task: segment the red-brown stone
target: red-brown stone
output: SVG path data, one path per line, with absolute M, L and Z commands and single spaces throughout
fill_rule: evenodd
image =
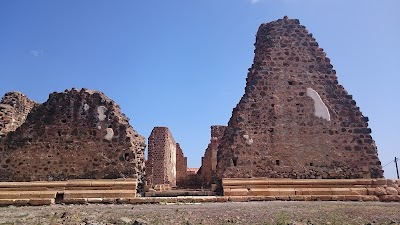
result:
M 177 186 L 179 186 L 181 187 L 185 185 L 187 178 L 187 157 L 185 157 L 183 152 L 181 148 L 179 143 L 177 143 L 176 146 L 176 178 Z
M 333 67 L 323 51 L 309 32 L 296 20 L 286 18 L 261 25 L 256 35 L 255 52 L 254 62 L 248 73 L 245 93 L 233 112 L 227 128 L 218 148 L 218 177 L 261 177 L 284 178 L 379 178 L 383 176 L 382 166 L 377 156 L 377 148 L 370 135 L 371 131 L 368 127 L 367 118 L 363 116 L 356 103 L 343 87 L 339 85 Z
M 145 140 L 130 125 L 126 116 L 120 111 L 120 107 L 101 92 L 84 89 L 80 90 L 72 89 L 59 93 L 55 92 L 49 95 L 49 99 L 44 103 L 33 107 L 26 119 L 16 131 L 7 133 L 5 137 L 0 138 L 0 148 L 2 155 L 1 161 L 0 176 L 0 181 L 24 181 L 49 180 L 121 178 L 137 178 L 140 183 L 144 175 L 144 158 Z M 21 111 L 24 116 L 30 107 L 23 106 Z M 23 102 L 31 102 L 27 100 Z
M 146 179 L 149 185 L 164 184 L 168 184 L 173 187 L 176 186 L 177 176 L 176 171 L 177 171 L 176 167 L 177 145 L 171 133 L 167 127 L 154 127 L 152 131 L 148 140 L 148 159 L 146 162 Z
M 217 152 L 220 140 L 222 137 L 224 133 L 226 126 L 222 126 L 214 125 L 215 126 L 211 126 L 211 138 L 210 143 L 207 148 L 205 152 L 204 157 L 202 157 L 202 163 L 201 167 L 198 172 L 199 175 L 202 180 L 205 184 L 211 184 L 216 175 L 217 157 Z
M 14 131 L 25 122 L 26 118 L 33 107 L 37 106 L 38 104 L 31 100 L 23 94 L 19 92 L 9 92 L 5 94 L 0 103 L 0 136 L 5 136 L 9 132 Z

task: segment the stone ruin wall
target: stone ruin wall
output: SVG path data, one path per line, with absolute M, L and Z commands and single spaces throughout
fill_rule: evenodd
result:
M 172 186 L 176 186 L 176 181 L 177 177 L 176 170 L 176 156 L 177 146 L 175 141 L 171 133 L 167 127 L 154 127 L 152 131 L 148 140 L 148 159 L 146 162 L 146 178 L 149 185 L 164 184 L 168 184 Z
M 0 152 L 2 156 L 0 160 L 0 181 L 36 181 L 41 180 L 45 181 L 75 179 L 111 179 L 127 177 L 136 178 L 141 182 L 144 175 L 144 158 L 145 140 L 128 124 L 128 119 L 120 110 L 119 106 L 100 92 L 83 89 L 79 91 L 74 89 L 59 93 L 55 92 L 49 95 L 49 99 L 44 103 L 34 107 L 23 124 L 15 131 L 0 139 Z
M 31 100 L 23 94 L 19 92 L 9 92 L 5 94 L 0 103 L 0 137 L 3 136 L 12 131 L 14 131 L 25 122 L 26 118 L 30 112 L 32 108 L 38 105 L 38 104 Z
M 218 177 L 257 177 L 290 178 L 383 178 L 383 170 L 379 160 L 375 143 L 371 136 L 371 130 L 368 126 L 368 118 L 363 115 L 353 99 L 343 87 L 338 84 L 336 73 L 325 54 L 313 37 L 299 21 L 285 17 L 276 21 L 261 25 L 256 36 L 254 63 L 249 70 L 244 95 L 234 110 L 218 150 Z
M 185 183 L 187 179 L 187 157 L 185 157 L 182 149 L 181 148 L 179 143 L 177 143 L 176 146 L 176 180 L 177 186 L 181 186 L 179 187 L 185 186 Z
M 217 152 L 220 140 L 222 137 L 226 128 L 226 126 L 214 125 L 215 126 L 211 126 L 211 139 L 209 144 L 205 152 L 204 157 L 202 157 L 202 163 L 201 167 L 198 172 L 201 180 L 207 184 L 211 184 L 216 176 L 217 158 Z

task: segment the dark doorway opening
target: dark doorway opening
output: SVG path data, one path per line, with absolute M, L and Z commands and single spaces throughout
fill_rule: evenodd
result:
M 64 193 L 62 192 L 57 192 L 55 200 L 55 203 L 58 204 L 63 203 L 64 197 Z

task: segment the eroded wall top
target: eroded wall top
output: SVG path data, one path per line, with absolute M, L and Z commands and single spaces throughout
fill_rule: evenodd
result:
M 129 177 L 142 180 L 144 175 L 144 158 L 145 140 L 130 125 L 126 116 L 120 111 L 120 107 L 101 92 L 84 89 L 80 90 L 72 89 L 59 93 L 55 92 L 49 95 L 49 99 L 44 103 L 33 108 L 26 120 L 15 132 L 9 133 L 1 139 L 0 148 L 1 156 L 0 180 L 5 181 L 63 180 L 79 178 L 92 179 Z
M 12 131 L 14 131 L 25 122 L 26 118 L 33 107 L 38 105 L 37 103 L 31 100 L 25 95 L 19 92 L 7 92 L 3 97 L 0 103 L 0 137 L 3 136 Z

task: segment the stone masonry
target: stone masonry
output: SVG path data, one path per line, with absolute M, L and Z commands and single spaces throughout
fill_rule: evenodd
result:
M 177 143 L 176 146 L 176 180 L 177 186 L 184 186 L 185 183 L 187 179 L 187 157 L 185 157 L 179 143 Z
M 120 111 L 120 107 L 101 92 L 84 89 L 80 90 L 72 89 L 59 93 L 55 92 L 49 95 L 49 99 L 44 103 L 33 108 L 26 120 L 15 132 L 10 132 L 4 137 L 0 138 L 0 152 L 2 156 L 0 160 L 0 181 L 42 181 L 77 179 L 101 179 L 134 178 L 141 182 L 144 176 L 144 159 L 145 139 L 141 136 L 129 125 L 127 117 Z
M 211 126 L 211 138 L 210 143 L 207 148 L 205 152 L 204 157 L 202 157 L 202 163 L 201 167 L 198 172 L 202 181 L 206 183 L 211 184 L 213 179 L 216 177 L 217 157 L 217 152 L 220 140 L 224 134 L 224 132 L 226 128 L 226 126 L 214 125 L 215 126 Z
M 28 98 L 20 92 L 9 92 L 5 94 L 0 103 L 0 137 L 5 136 L 8 132 L 15 131 L 19 126 L 25 122 L 26 118 L 33 107 L 37 106 L 38 104 Z
M 383 170 L 379 160 L 375 143 L 371 136 L 371 130 L 368 126 L 368 118 L 363 115 L 352 96 L 338 83 L 336 72 L 331 64 L 329 59 L 313 37 L 298 20 L 286 18 L 264 24 L 259 27 L 256 37 L 254 62 L 248 73 L 245 93 L 233 112 L 227 128 L 218 148 L 218 177 L 245 177 L 296 178 L 379 178 L 383 177 Z
M 164 184 L 168 184 L 171 186 L 176 186 L 177 176 L 176 171 L 177 173 L 177 157 L 176 159 L 177 151 L 177 145 L 171 133 L 167 127 L 154 127 L 152 131 L 148 140 L 148 158 L 146 162 L 146 179 L 149 185 Z

